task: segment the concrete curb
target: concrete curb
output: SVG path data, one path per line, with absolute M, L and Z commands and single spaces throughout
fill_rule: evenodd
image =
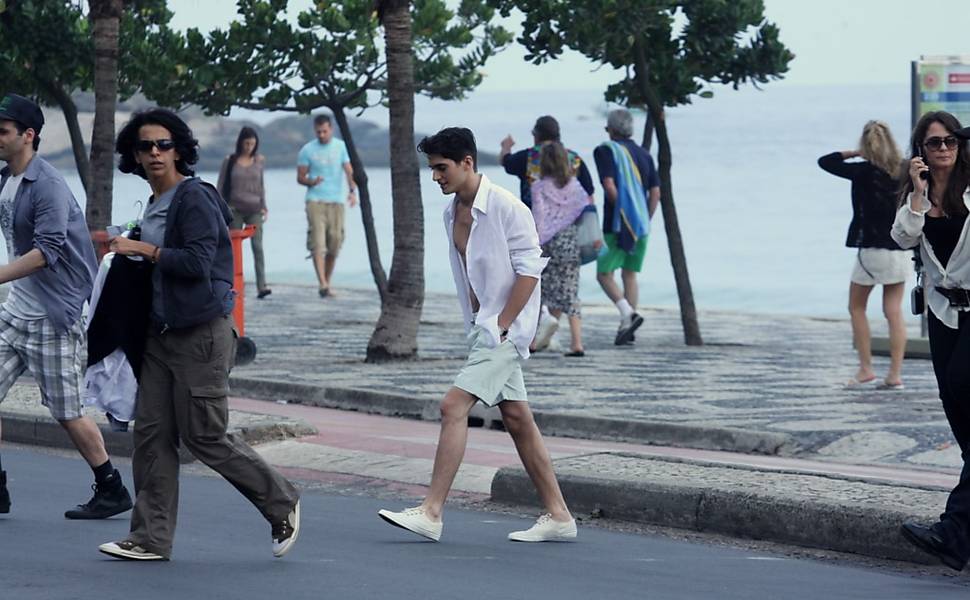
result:
M 75 447 L 61 425 L 47 416 L 37 416 L 5 412 L 2 416 L 4 441 L 15 443 L 71 449 Z M 290 420 L 285 422 L 269 422 L 230 428 L 230 432 L 240 437 L 249 444 L 256 444 L 299 437 L 316 433 L 316 429 L 305 423 Z M 130 457 L 134 451 L 132 431 L 124 432 L 114 431 L 106 424 L 98 423 L 109 455 Z M 196 460 L 183 446 L 179 446 L 180 462 L 187 463 Z
M 898 532 L 903 521 L 935 522 L 937 516 L 927 505 L 925 514 L 910 514 L 892 508 L 829 498 L 799 499 L 771 493 L 770 475 L 766 475 L 765 490 L 758 493 L 691 484 L 679 485 L 643 480 L 634 482 L 595 474 L 559 473 L 559 483 L 574 514 L 591 514 L 614 519 L 808 547 L 925 564 L 937 564 L 932 558 L 914 549 Z M 507 467 L 497 471 L 492 483 L 491 500 L 508 504 L 538 506 L 539 502 L 532 483 L 523 468 Z
M 347 410 L 387 416 L 404 417 L 421 420 L 438 420 L 438 403 L 434 401 L 355 388 L 334 388 L 305 384 L 262 379 L 254 379 L 230 376 L 231 395 L 267 401 L 277 401 L 281 400 L 291 403 L 327 408 Z
M 795 453 L 797 446 L 792 437 L 785 434 L 738 429 L 674 424 L 665 422 L 635 421 L 535 411 L 535 419 L 545 435 L 601 440 L 620 441 L 724 451 L 775 455 Z M 268 401 L 284 400 L 292 403 L 432 421 L 439 421 L 439 401 L 354 388 L 328 387 L 263 379 L 229 377 L 233 395 Z M 478 404 L 471 416 L 484 427 L 501 430 L 502 426 L 497 410 L 481 410 Z

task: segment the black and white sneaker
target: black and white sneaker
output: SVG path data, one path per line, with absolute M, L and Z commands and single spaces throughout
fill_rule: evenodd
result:
M 278 558 L 282 557 L 290 550 L 297 539 L 300 528 L 300 501 L 298 500 L 296 504 L 285 520 L 272 524 L 273 555 Z
M 0 514 L 9 513 L 11 503 L 9 493 L 6 486 L 6 475 L 5 471 L 0 471 Z
M 100 484 L 92 484 L 94 495 L 87 503 L 79 505 L 75 508 L 65 512 L 65 518 L 72 519 L 105 519 L 129 510 L 134 506 L 128 491 L 122 483 L 120 474 L 116 469 L 108 480 Z
M 155 561 L 164 561 L 169 559 L 166 557 L 149 551 L 133 542 L 128 540 L 106 543 L 99 546 L 99 551 L 105 554 L 118 558 L 128 560 Z
M 635 332 L 643 323 L 643 317 L 634 312 L 628 320 L 624 319 L 621 323 L 615 338 L 614 345 L 621 346 L 626 344 L 633 340 Z

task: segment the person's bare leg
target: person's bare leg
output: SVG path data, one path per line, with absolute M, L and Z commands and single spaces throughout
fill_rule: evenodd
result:
M 59 421 L 82 456 L 92 468 L 102 465 L 109 460 L 101 432 L 97 425 L 89 417 L 81 417 L 73 420 Z
M 443 507 L 463 458 L 467 442 L 468 424 L 468 415 L 476 401 L 476 397 L 457 387 L 451 387 L 441 403 L 441 425 L 438 444 L 436 450 L 430 486 L 427 496 L 421 505 L 428 517 L 434 521 L 440 521 Z
M 584 347 L 582 341 L 582 334 L 581 330 L 582 326 L 582 321 L 580 315 L 570 315 L 568 318 L 570 328 L 571 340 L 571 352 L 577 352 L 584 351 Z
M 325 273 L 325 260 L 323 255 L 318 252 L 313 252 L 312 257 L 315 271 L 318 281 L 319 289 L 327 289 L 329 286 L 329 281 Z
M 859 366 L 854 379 L 861 382 L 873 379 L 875 375 L 872 368 L 870 330 L 866 314 L 866 307 L 872 287 L 854 283 L 850 283 L 849 306 L 853 335 L 853 340 L 859 359 Z
M 567 507 L 554 472 L 551 459 L 527 402 L 519 401 L 503 401 L 499 405 L 505 427 L 513 439 L 518 454 L 539 495 L 540 500 L 548 513 L 557 521 L 564 522 L 570 521 L 572 517 Z
M 337 256 L 335 253 L 328 252 L 324 260 L 324 264 L 325 280 L 328 288 L 332 283 L 332 277 L 335 267 Z
M 623 293 L 616 283 L 612 272 L 604 273 L 597 272 L 597 280 L 604 292 L 614 304 L 624 297 Z
M 884 380 L 886 384 L 893 385 L 902 383 L 901 370 L 906 344 L 906 328 L 901 306 L 905 291 L 905 283 L 883 285 L 883 311 L 889 325 L 889 334 L 891 362 L 889 371 Z
M 633 310 L 636 311 L 638 300 L 638 284 L 637 279 L 638 273 L 634 271 L 630 271 L 625 269 L 621 269 L 621 277 L 623 284 L 623 294 Z

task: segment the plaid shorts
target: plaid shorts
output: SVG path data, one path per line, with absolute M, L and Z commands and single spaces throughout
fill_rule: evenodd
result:
M 5 397 L 20 375 L 28 370 L 39 386 L 43 403 L 57 421 L 72 420 L 82 416 L 82 399 L 86 334 L 83 319 L 79 319 L 66 332 L 58 333 L 49 319 L 27 320 L 14 317 L 4 309 L 0 307 L 0 402 Z

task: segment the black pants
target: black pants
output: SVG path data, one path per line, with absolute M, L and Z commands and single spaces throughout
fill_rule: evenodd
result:
M 949 495 L 944 512 L 934 527 L 954 550 L 965 559 L 970 559 L 970 462 L 968 462 L 970 446 L 970 313 L 961 312 L 959 318 L 959 329 L 952 329 L 943 324 L 932 312 L 928 310 L 928 332 L 933 365 L 945 414 L 961 451 L 964 463 L 959 482 Z

